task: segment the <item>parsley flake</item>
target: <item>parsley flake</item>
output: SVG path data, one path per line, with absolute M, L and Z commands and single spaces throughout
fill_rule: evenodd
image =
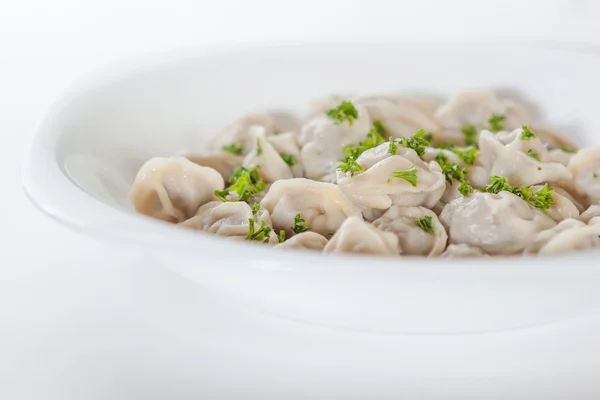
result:
M 569 148 L 562 147 L 561 150 L 566 153 L 576 153 L 576 150 Z
M 249 220 L 249 231 L 246 237 L 246 240 L 255 241 L 260 241 L 264 243 L 268 243 L 270 239 L 270 235 L 273 229 L 265 225 L 265 221 L 261 220 L 259 229 L 256 231 L 255 227 L 258 211 L 260 210 L 260 206 L 257 202 L 252 208 L 252 212 L 253 216 Z
M 406 170 L 393 172 L 393 176 L 397 178 L 403 179 L 410 183 L 413 187 L 417 187 L 417 182 L 416 169 L 414 165 L 412 167 Z
M 261 156 L 263 154 L 263 150 L 261 146 L 260 141 L 261 140 L 257 139 L 257 145 L 256 156 Z
M 541 189 L 536 192 L 533 192 L 533 186 L 527 187 L 523 186 L 519 187 L 512 187 L 508 182 L 507 178 L 496 176 L 492 176 L 489 181 L 490 183 L 483 191 L 491 193 L 498 193 L 502 191 L 508 191 L 520 197 L 534 207 L 546 213 L 548 210 L 554 203 L 552 195 L 553 188 L 545 184 Z
M 280 154 L 280 155 L 283 160 L 287 165 L 291 167 L 297 164 L 297 161 L 294 156 L 289 154 L 283 153 Z
M 416 225 L 425 231 L 429 233 L 434 233 L 434 230 L 432 222 L 432 217 L 430 216 L 425 216 L 424 218 L 415 220 Z
M 224 190 L 214 192 L 215 196 L 224 202 L 229 201 L 226 197 L 232 193 L 237 193 L 237 198 L 233 201 L 246 201 L 252 198 L 256 194 L 264 190 L 265 188 L 265 182 L 260 177 L 258 173 L 258 166 L 247 168 L 242 166 L 237 168 L 229 180 L 230 186 Z
M 528 155 L 534 159 L 538 161 L 541 161 L 540 156 L 536 153 L 532 150 L 534 149 L 529 149 L 527 152 Z
M 492 114 L 488 120 L 488 122 L 491 128 L 491 130 L 498 132 L 503 130 L 503 121 L 505 120 L 505 116 L 504 115 Z
M 522 132 L 519 139 L 527 141 L 529 140 L 537 137 L 537 134 L 536 134 L 530 130 L 527 126 L 522 126 Z
M 239 155 L 243 154 L 244 148 L 244 146 L 238 145 L 234 143 L 233 143 L 229 145 L 224 145 L 222 146 L 222 150 L 230 153 L 235 155 Z
M 374 128 L 380 136 L 385 137 L 386 135 L 386 130 L 381 120 L 375 120 L 373 124 L 374 126 Z
M 403 147 L 413 149 L 420 157 L 424 155 L 426 149 L 430 144 L 428 140 L 426 140 L 424 136 L 426 135 L 425 131 L 422 129 L 418 131 L 412 136 L 400 138 L 398 140 L 398 144 Z
M 358 112 L 354 105 L 351 102 L 343 100 L 336 108 L 330 109 L 325 112 L 327 116 L 333 120 L 335 125 L 339 125 L 345 121 L 347 121 L 349 126 L 353 125 L 354 120 L 358 118 Z
M 304 220 L 298 212 L 294 218 L 294 224 L 292 228 L 292 230 L 296 233 L 301 233 L 306 231 L 309 229 Z
M 396 154 L 397 150 L 397 146 L 396 142 L 394 138 L 390 136 L 389 138 L 389 142 L 388 153 L 394 155 Z
M 364 171 L 364 167 L 357 163 L 356 159 L 350 156 L 345 158 L 344 158 L 338 166 L 338 169 L 345 173 L 350 172 L 351 176 L 352 176 L 357 172 L 362 172 Z
M 279 243 L 283 243 L 286 239 L 286 234 L 284 230 L 280 230 L 278 235 Z
M 467 146 L 475 146 L 477 143 L 477 139 L 478 133 L 477 128 L 473 125 L 467 125 L 462 127 L 461 131 L 465 137 L 465 142 Z

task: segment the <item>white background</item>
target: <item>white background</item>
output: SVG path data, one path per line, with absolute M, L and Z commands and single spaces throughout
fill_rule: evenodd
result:
M 30 205 L 20 189 L 19 164 L 31 136 L 52 101 L 74 81 L 117 60 L 178 47 L 233 41 L 364 40 L 444 40 L 498 36 L 550 38 L 590 43 L 600 41 L 600 5 L 593 1 L 346 1 L 342 2 L 312 1 L 113 1 L 92 2 L 58 0 L 14 2 L 0 5 L 0 211 L 0 399 L 171 399 L 228 397 L 244 398 L 326 396 L 374 398 L 385 397 L 478 397 L 541 397 L 600 398 L 600 312 L 543 327 L 495 334 L 444 337 L 370 336 L 302 325 L 256 314 L 186 281 L 142 257 L 125 256 L 103 244 L 70 232 L 47 219 Z M 377 28 L 364 22 L 378 20 Z

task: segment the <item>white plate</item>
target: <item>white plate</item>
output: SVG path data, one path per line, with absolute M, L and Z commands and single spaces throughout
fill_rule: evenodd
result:
M 126 245 L 134 252 L 149 254 L 184 276 L 200 284 L 210 286 L 269 312 L 313 323 L 377 332 L 452 333 L 507 329 L 547 322 L 573 315 L 600 304 L 598 252 L 577 253 L 555 258 L 512 258 L 456 260 L 388 259 L 281 252 L 245 243 L 235 243 L 159 222 L 133 213 L 127 201 L 127 191 L 140 165 L 151 156 L 167 156 L 185 149 L 195 151 L 224 124 L 247 111 L 264 108 L 301 110 L 311 98 L 333 92 L 402 92 L 447 95 L 466 88 L 489 88 L 508 92 L 539 106 L 545 124 L 572 132 L 574 141 L 580 145 L 600 143 L 595 84 L 600 65 L 600 57 L 542 44 L 480 44 L 360 44 L 299 45 L 290 47 L 258 47 L 226 50 L 192 56 L 170 56 L 166 62 L 149 61 L 143 68 L 124 67 L 121 73 L 81 87 L 57 104 L 36 136 L 23 166 L 23 185 L 31 200 L 47 214 L 78 231 Z

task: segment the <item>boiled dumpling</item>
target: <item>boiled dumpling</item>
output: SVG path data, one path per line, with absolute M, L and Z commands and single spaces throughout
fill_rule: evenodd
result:
M 521 198 L 509 192 L 503 191 L 497 194 L 476 192 L 467 197 L 458 198 L 445 206 L 440 216 L 440 220 L 447 229 L 451 244 L 465 244 L 479 248 L 489 254 L 516 254 L 521 252 L 533 239 L 538 232 L 553 227 L 556 223 L 548 216 L 542 212 L 533 208 Z
M 600 217 L 600 204 L 593 204 L 587 209 L 579 216 L 579 220 L 584 221 L 582 222 L 588 223 L 591 219 L 596 217 Z
M 365 107 L 355 105 L 358 116 L 351 124 L 347 121 L 337 124 L 324 112 L 316 115 L 303 126 L 299 138 L 301 148 L 301 157 L 307 178 L 319 181 L 330 182 L 335 182 L 335 171 L 340 161 L 344 156 L 343 149 L 348 145 L 358 143 L 366 138 L 371 127 L 372 121 Z
M 267 136 L 271 135 L 279 130 L 279 127 L 275 117 L 271 113 L 265 112 L 259 112 L 244 116 L 236 120 L 227 126 L 212 139 L 210 146 L 211 150 L 215 152 L 222 151 L 224 146 L 230 146 L 232 145 L 241 146 L 243 154 L 246 154 L 250 148 L 252 140 L 249 134 L 251 128 L 256 126 L 263 127 Z
M 254 216 L 252 208 L 245 202 L 230 202 L 212 201 L 200 207 L 193 217 L 181 223 L 180 225 L 191 228 L 226 237 L 245 237 L 249 234 L 250 220 L 254 219 L 254 231 L 261 229 L 261 223 L 264 222 L 263 227 L 269 228 L 269 243 L 278 243 L 278 238 L 272 229 L 271 219 L 268 211 L 262 208 L 257 211 L 256 216 Z
M 600 248 L 600 225 L 587 225 L 583 222 L 573 219 L 565 219 L 553 228 L 540 232 L 532 243 L 526 248 L 526 253 L 533 254 L 547 255 L 564 253 L 568 251 L 581 250 L 595 248 Z
M 304 168 L 302 162 L 297 136 L 292 131 L 271 136 L 268 139 L 273 147 L 280 155 L 282 159 L 284 159 L 290 168 L 294 177 L 299 178 L 304 176 Z
M 215 153 L 186 157 L 192 162 L 201 166 L 209 167 L 214 169 L 220 173 L 225 181 L 226 181 L 232 176 L 235 169 L 241 165 L 243 161 L 243 156 L 224 152 L 219 153 Z
M 296 249 L 304 249 L 321 251 L 327 245 L 328 241 L 325 237 L 317 233 L 313 232 L 307 231 L 298 234 L 287 240 L 282 243 L 276 245 L 275 248 Z
M 398 146 L 394 155 L 388 153 L 389 143 L 384 143 L 361 154 L 356 161 L 360 166 L 364 168 L 364 172 L 349 173 L 338 170 L 337 175 L 338 185 L 346 195 L 350 197 L 353 202 L 363 208 L 387 209 L 393 205 L 408 206 L 424 206 L 429 208 L 434 206 L 442 196 L 446 187 L 446 180 L 438 163 L 434 162 L 427 163 L 421 160 L 414 150 Z M 394 175 L 402 171 L 407 172 L 413 171 L 416 178 L 414 185 L 408 180 Z
M 146 162 L 139 171 L 133 184 L 130 195 L 134 206 L 137 212 L 159 219 L 170 222 L 181 222 L 193 216 L 201 205 L 216 199 L 214 192 L 223 189 L 224 181 L 220 173 L 209 167 L 204 167 L 196 164 L 183 157 L 173 157 L 169 158 L 154 158 Z
M 266 183 L 270 183 L 284 179 L 290 179 L 294 177 L 289 165 L 284 161 L 268 139 L 264 127 L 253 127 L 248 134 L 251 140 L 250 150 L 243 161 L 243 165 L 247 167 L 256 166 L 261 166 L 258 170 L 260 176 Z
M 353 216 L 363 219 L 360 210 L 355 206 L 349 200 L 335 184 L 314 181 L 302 178 L 275 181 L 272 185 L 260 204 L 269 211 L 276 231 L 285 230 L 287 237 L 292 236 L 295 216 L 299 214 L 310 230 L 325 236 L 334 234 L 346 218 Z
M 343 223 L 324 248 L 324 253 L 354 253 L 396 256 L 400 253 L 397 236 L 390 232 L 384 232 L 356 217 L 349 217 Z
M 458 258 L 481 257 L 490 257 L 478 247 L 470 246 L 466 244 L 450 244 L 446 249 L 439 257 L 446 258 Z
M 464 126 L 473 126 L 478 133 L 481 129 L 490 129 L 488 121 L 493 114 L 505 117 L 502 123 L 504 129 L 511 130 L 523 125 L 529 124 L 532 119 L 527 110 L 522 106 L 512 100 L 500 98 L 491 92 L 481 91 L 469 91 L 459 93 L 437 109 L 435 116 L 437 120 L 443 128 L 440 139 L 441 141 L 459 144 L 464 142 L 464 136 L 461 131 Z
M 444 228 L 433 211 L 423 207 L 407 207 L 393 206 L 378 219 L 373 222 L 373 225 L 383 231 L 395 233 L 399 240 L 399 244 L 402 254 L 411 255 L 433 256 L 441 254 L 445 249 L 448 237 Z
M 491 176 L 499 176 L 506 177 L 512 186 L 528 186 L 542 183 L 555 182 L 568 185 L 572 177 L 567 167 L 559 163 L 546 162 L 547 149 L 536 136 L 527 140 L 521 139 L 523 128 L 518 128 L 511 132 L 501 132 L 497 134 L 485 130 L 481 132 L 479 139 L 480 159 L 483 166 Z
M 573 176 L 575 192 L 584 200 L 589 204 L 600 203 L 600 146 L 593 148 L 586 148 L 579 151 L 572 157 L 568 165 L 569 170 Z

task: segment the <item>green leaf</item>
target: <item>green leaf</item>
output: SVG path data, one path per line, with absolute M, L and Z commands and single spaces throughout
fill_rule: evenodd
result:
M 397 150 L 397 146 L 396 142 L 394 138 L 390 136 L 389 138 L 389 142 L 388 153 L 394 155 L 396 154 Z
M 539 155 L 532 150 L 534 149 L 529 149 L 527 152 L 528 155 L 538 161 L 538 162 L 541 161 Z
M 522 186 L 520 187 L 512 187 L 508 182 L 507 178 L 496 176 L 492 176 L 490 179 L 490 184 L 483 190 L 490 193 L 498 193 L 502 191 L 508 191 L 518 196 L 543 212 L 547 212 L 548 210 L 554 203 L 552 195 L 553 188 L 546 184 L 538 191 L 534 193 L 533 190 L 533 186 L 529 187 Z
M 489 178 L 489 183 L 485 190 L 487 192 L 496 194 L 502 191 L 508 191 L 512 192 L 513 188 L 508 182 L 507 178 L 497 176 L 493 176 Z
M 393 176 L 397 178 L 403 179 L 410 183 L 413 187 L 417 187 L 417 182 L 416 169 L 414 165 L 412 167 L 406 170 L 393 172 Z
M 294 156 L 289 154 L 283 153 L 280 154 L 281 157 L 287 165 L 291 167 L 297 164 L 297 161 Z
M 421 158 L 425 153 L 426 147 L 430 146 L 429 141 L 425 138 L 426 132 L 422 129 L 418 131 L 413 136 L 406 138 L 399 138 L 397 141 L 398 144 L 403 147 L 413 149 Z
M 364 167 L 363 167 L 357 163 L 356 159 L 350 156 L 345 158 L 344 158 L 338 166 L 338 170 L 339 169 L 343 172 L 350 172 L 351 176 L 352 176 L 357 172 L 362 172 L 364 171 Z
M 530 130 L 527 126 L 522 126 L 522 132 L 519 139 L 527 141 L 529 140 L 537 137 L 537 134 L 536 134 Z
M 429 233 L 434 233 L 434 230 L 432 222 L 432 217 L 430 216 L 426 216 L 422 219 L 416 219 L 415 222 L 417 226 L 418 226 L 425 231 Z
M 473 125 L 467 125 L 462 127 L 461 131 L 465 137 L 465 142 L 467 146 L 476 146 L 477 142 L 478 131 L 476 127 Z
M 336 108 L 330 109 L 325 112 L 327 116 L 333 120 L 335 125 L 339 125 L 345 121 L 347 121 L 348 125 L 352 126 L 354 121 L 358 118 L 358 112 L 354 105 L 351 102 L 343 100 Z
M 286 234 L 284 230 L 280 230 L 279 233 L 279 234 L 278 238 L 280 243 L 283 243 L 286 239 Z
M 292 230 L 296 233 L 301 233 L 306 231 L 309 229 L 304 220 L 298 212 L 294 218 L 294 224 L 292 228 Z
M 258 212 L 260 209 L 260 205 L 257 203 L 255 203 L 252 209 L 253 216 L 249 220 L 249 231 L 246 237 L 246 240 L 255 241 L 260 241 L 264 243 L 268 243 L 270 239 L 270 235 L 272 231 L 272 228 L 265 226 L 265 221 L 263 220 L 261 221 L 259 229 L 255 231 L 255 225 Z
M 489 119 L 488 122 L 490 126 L 492 131 L 496 131 L 496 132 L 504 130 L 503 129 L 503 121 L 505 120 L 505 116 L 504 115 L 492 114 Z
M 234 143 L 233 143 L 229 145 L 224 145 L 222 146 L 222 150 L 228 152 L 232 154 L 239 155 L 243 154 L 244 148 L 244 146 L 238 145 L 237 145 Z
M 256 156 L 261 156 L 263 154 L 263 150 L 261 146 L 260 141 L 261 140 L 257 139 L 257 147 Z
M 258 166 L 251 167 L 249 168 L 241 166 L 236 169 L 229 180 L 230 186 L 224 190 L 214 192 L 217 198 L 222 201 L 228 201 L 227 196 L 231 193 L 237 193 L 238 197 L 233 201 L 246 201 L 250 199 L 255 195 L 265 189 L 265 182 L 260 177 L 258 171 Z

